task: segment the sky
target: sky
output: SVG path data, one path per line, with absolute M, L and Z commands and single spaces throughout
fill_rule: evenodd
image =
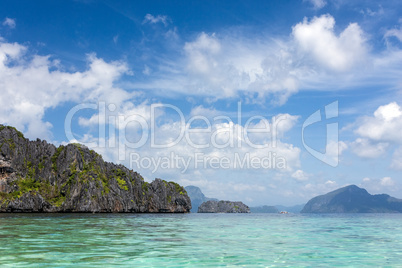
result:
M 79 142 L 100 153 L 106 161 L 120 163 L 142 174 L 148 182 L 156 178 L 200 187 L 207 196 L 227 200 L 242 201 L 251 206 L 303 204 L 313 197 L 352 184 L 365 188 L 372 194 L 385 193 L 401 198 L 402 142 L 402 41 L 402 1 L 383 1 L 306 0 L 298 1 L 94 1 L 88 0 L 66 1 L 14 1 L 2 0 L 0 7 L 0 123 L 16 127 L 30 139 L 45 139 L 57 145 Z

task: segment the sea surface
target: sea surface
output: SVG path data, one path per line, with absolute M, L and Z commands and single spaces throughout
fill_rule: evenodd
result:
M 402 214 L 344 214 L 340 215 L 260 214 L 105 214 L 0 214 L 0 267 L 92 267 L 96 266 L 109 267 L 225 267 L 330 267 L 337 266 L 360 267 L 402 267 Z

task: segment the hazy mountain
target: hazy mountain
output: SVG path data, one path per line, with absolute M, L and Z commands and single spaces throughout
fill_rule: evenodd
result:
M 385 194 L 370 195 L 365 189 L 357 187 L 356 185 L 351 185 L 336 190 L 326 194 L 312 198 L 304 207 L 301 213 L 389 213 L 402 212 L 402 200 L 390 196 Z
M 191 203 L 192 207 L 191 212 L 195 213 L 198 212 L 198 208 L 203 202 L 210 201 L 218 201 L 218 199 L 213 198 L 209 198 L 204 195 L 199 187 L 193 186 L 188 186 L 184 188 L 187 192 L 187 193 L 191 200 Z

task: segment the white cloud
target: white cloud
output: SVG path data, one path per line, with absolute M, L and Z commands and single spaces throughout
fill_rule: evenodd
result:
M 377 17 L 385 14 L 383 7 L 380 5 L 379 4 L 377 12 L 369 8 L 364 9 L 360 10 L 360 13 L 364 15 L 367 15 L 372 17 L 377 16 Z
M 300 170 L 296 170 L 291 176 L 293 178 L 297 180 L 298 181 L 305 181 L 309 180 L 309 174 L 308 174 L 302 170 L 298 169 Z
M 324 7 L 327 3 L 325 0 L 306 0 L 309 2 L 313 5 L 315 9 L 320 9 Z
M 395 184 L 395 183 L 392 179 L 391 177 L 385 177 L 381 179 L 380 184 L 383 186 L 394 186 Z
M 6 18 L 3 22 L 2 25 L 7 26 L 13 29 L 16 27 L 16 23 L 15 19 L 10 18 Z
M 384 35 L 385 38 L 394 37 L 396 37 L 401 43 L 402 41 L 402 29 L 401 27 L 398 29 L 396 28 L 388 30 L 386 32 Z
M 355 141 L 350 144 L 353 153 L 354 153 L 360 157 L 365 158 L 377 158 L 383 155 L 386 151 L 389 145 L 388 143 L 384 143 L 382 142 L 378 143 L 374 143 L 367 139 L 361 138 L 357 138 Z
M 147 23 L 154 24 L 159 23 L 159 22 L 164 24 L 166 26 L 168 25 L 169 19 L 166 15 L 160 15 L 154 16 L 151 14 L 146 14 L 145 18 L 144 16 L 143 24 Z
M 316 196 L 325 194 L 334 190 L 340 187 L 336 181 L 330 180 L 326 180 L 328 181 L 318 181 L 314 183 L 308 183 L 302 187 L 301 188 L 300 190 L 305 197 L 307 198 L 311 198 Z
M 299 88 L 299 78 L 306 74 L 303 68 L 299 69 L 300 63 L 293 59 L 292 45 L 277 40 L 266 38 L 256 39 L 244 37 L 240 39 L 238 35 L 227 34 L 219 35 L 214 33 L 210 34 L 202 32 L 193 40 L 187 41 L 183 47 L 183 57 L 164 61 L 153 73 L 154 80 L 141 83 L 133 82 L 130 87 L 153 90 L 157 89 L 162 92 L 173 91 L 188 95 L 209 97 L 211 103 L 219 99 L 243 96 L 246 102 L 257 103 L 264 103 L 269 98 L 272 104 L 281 105 L 287 101 L 288 97 L 297 92 Z
M 371 51 L 365 34 L 357 23 L 351 23 L 345 29 L 336 30 L 335 19 L 330 15 L 323 15 L 309 20 L 305 20 L 295 25 L 291 35 L 273 38 L 263 33 L 257 36 L 253 36 L 238 29 L 217 33 L 210 33 L 200 32 L 195 38 L 187 40 L 182 47 L 177 41 L 183 38 L 177 38 L 171 58 L 166 57 L 153 67 L 152 79 L 147 81 L 133 81 L 128 84 L 132 89 L 157 90 L 163 94 L 170 91 L 189 96 L 204 96 L 211 102 L 226 98 L 240 97 L 245 101 L 251 103 L 263 103 L 269 100 L 272 104 L 283 105 L 288 98 L 300 90 L 347 90 L 366 85 L 372 87 L 376 85 L 384 87 L 399 85 L 402 74 L 401 67 L 402 51 L 395 49 L 388 49 L 376 54 Z M 179 46 L 183 51 L 176 51 Z
M 389 150 L 394 150 L 390 166 L 392 168 L 398 170 L 402 169 L 402 137 L 399 132 L 402 128 L 402 110 L 399 104 L 395 102 L 391 102 L 391 103 L 384 105 L 378 107 L 373 114 L 373 116 L 368 116 L 358 119 L 355 124 L 356 126 L 355 133 L 359 136 L 355 141 L 351 143 L 352 152 L 361 157 L 366 158 L 377 158 L 385 154 Z
M 362 187 L 366 189 L 369 193 L 374 194 L 380 194 L 393 192 L 395 193 L 399 193 L 399 184 L 389 176 L 378 179 L 376 178 L 369 178 L 367 177 L 363 179 L 360 185 L 360 187 Z
M 336 162 L 342 154 L 348 147 L 346 143 L 342 141 L 337 142 L 335 141 L 330 141 L 326 146 L 326 154 L 328 157 L 332 157 Z
M 165 168 L 153 166 L 147 170 L 158 173 L 174 174 L 181 173 L 190 175 L 199 170 L 205 172 L 218 170 L 209 162 L 212 158 L 218 161 L 225 158 L 228 164 L 218 165 L 222 170 L 247 170 L 260 173 L 273 171 L 286 172 L 291 172 L 300 165 L 300 149 L 290 144 L 281 141 L 279 137 L 275 139 L 275 144 L 273 144 L 271 135 L 246 135 L 246 128 L 232 122 L 229 116 L 226 120 L 208 119 L 209 130 L 204 125 L 200 132 L 191 123 L 191 129 L 196 132 L 188 133 L 177 140 L 180 135 L 188 126 L 170 116 L 162 109 L 156 109 L 161 111 L 156 111 L 156 125 L 151 125 L 150 108 L 149 104 L 144 103 L 125 110 L 121 108 L 115 116 L 126 118 L 133 115 L 141 116 L 154 133 L 154 143 L 160 145 L 174 143 L 164 148 L 156 148 L 151 146 L 149 129 L 142 129 L 138 124 L 125 129 L 125 137 L 121 126 L 117 129 L 119 136 L 109 136 L 107 143 L 115 139 L 113 148 L 109 148 L 109 161 L 119 162 L 119 156 L 125 156 L 127 166 L 129 166 L 130 153 L 138 153 L 143 158 L 155 159 L 168 158 L 173 154 L 191 162 L 188 167 L 178 166 Z M 145 135 L 149 135 L 144 145 L 139 148 L 131 149 L 125 146 L 125 138 L 137 141 Z M 100 122 L 97 114 L 87 119 L 81 117 L 78 122 L 83 126 L 95 126 Z M 197 153 L 202 161 L 195 165 Z M 263 162 L 251 165 L 252 159 Z M 104 150 L 95 146 L 93 149 L 98 150 Z M 268 144 L 264 148 L 260 148 L 262 144 Z M 245 165 L 241 164 L 245 158 Z M 201 109 L 196 106 L 196 110 Z M 133 166 L 134 169 L 140 168 Z M 92 141 L 96 141 L 95 137 Z
M 114 86 L 114 82 L 124 73 L 128 71 L 126 64 L 122 62 L 114 62 L 108 63 L 94 55 L 87 55 L 88 69 L 84 71 L 71 73 L 62 71 L 59 67 L 59 62 L 50 60 L 49 56 L 32 55 L 31 60 L 26 60 L 27 47 L 14 43 L 8 43 L 0 39 L 0 88 L 2 88 L 2 96 L 0 100 L 0 122 L 13 125 L 21 130 L 30 138 L 40 137 L 49 139 L 51 124 L 42 120 L 48 108 L 54 108 L 68 101 L 77 102 L 104 100 L 110 102 L 120 103 L 124 100 L 129 98 L 130 94 Z
M 210 119 L 214 117 L 222 115 L 222 112 L 219 111 L 213 108 L 205 108 L 204 106 L 200 105 L 199 106 L 193 107 L 190 113 L 190 116 L 194 117 L 195 116 L 202 116 L 207 118 Z
M 187 42 L 184 47 L 186 55 L 186 71 L 190 76 L 190 81 L 187 82 L 187 87 L 196 92 L 218 97 L 232 97 L 241 92 L 245 92 L 249 94 L 257 94 L 260 96 L 273 95 L 279 104 L 283 104 L 291 94 L 297 92 L 298 88 L 298 80 L 295 74 L 291 73 L 293 63 L 290 53 L 285 50 L 288 48 L 269 42 L 261 41 L 264 43 L 256 44 L 255 40 L 233 40 L 232 37 L 219 38 L 214 34 L 209 35 L 205 33 L 201 33 L 195 41 Z
M 335 21 L 333 17 L 329 15 L 323 15 L 320 17 L 314 17 L 310 22 L 305 18 L 303 22 L 299 23 L 293 27 L 293 35 L 301 50 L 312 55 L 315 60 L 321 65 L 331 70 L 343 72 L 349 70 L 358 63 L 364 60 L 367 52 L 366 40 L 363 32 L 357 23 L 352 23 L 337 36 L 334 31 Z
M 380 142 L 391 142 L 401 144 L 402 142 L 402 137 L 399 132 L 402 127 L 402 111 L 400 106 L 395 102 L 393 102 L 386 105 L 380 106 L 374 113 L 374 117 L 366 117 L 362 118 L 360 123 L 358 127 L 355 132 L 362 137 L 367 138 L 373 141 Z

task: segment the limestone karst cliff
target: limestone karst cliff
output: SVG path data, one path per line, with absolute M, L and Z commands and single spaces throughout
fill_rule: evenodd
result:
M 121 165 L 105 162 L 98 153 L 78 144 L 57 147 L 42 140 L 31 141 L 25 138 L 19 131 L 12 127 L 0 125 L 0 212 L 134 212 L 143 213 L 160 212 L 183 213 L 189 212 L 191 208 L 191 202 L 185 189 L 176 183 L 157 179 L 151 183 L 145 182 L 141 175 Z

